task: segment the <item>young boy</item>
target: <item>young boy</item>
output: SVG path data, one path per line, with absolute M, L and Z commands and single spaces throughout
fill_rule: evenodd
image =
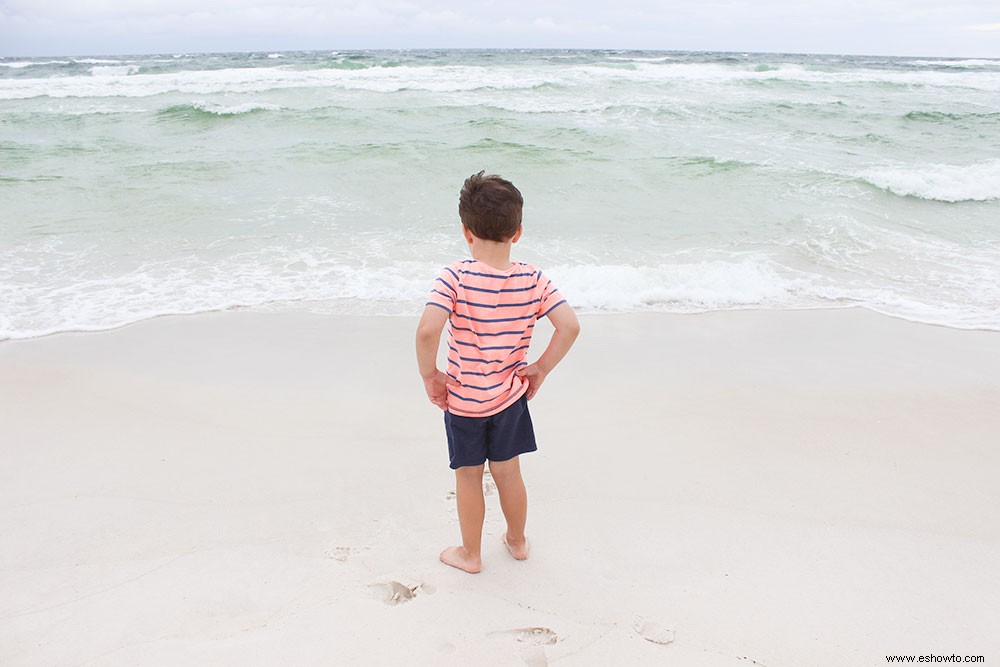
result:
M 530 552 L 524 532 L 528 500 L 519 465 L 518 455 L 537 450 L 527 402 L 537 394 L 545 379 L 570 349 L 580 329 L 574 312 L 547 278 L 536 268 L 510 260 L 511 246 L 520 239 L 523 199 L 517 188 L 507 180 L 480 172 L 466 180 L 460 194 L 459 213 L 472 258 L 444 268 L 435 283 L 418 328 L 416 338 L 417 359 L 427 394 L 432 403 L 445 411 L 444 418 L 451 466 L 456 472 L 456 490 L 462 545 L 447 548 L 439 555 L 442 562 L 472 574 L 481 570 L 481 544 L 485 507 L 482 480 L 487 459 L 508 527 L 502 538 L 513 558 L 524 561 Z M 534 364 L 525 361 L 536 319 L 548 316 L 555 329 L 548 347 Z M 445 372 L 437 368 L 436 361 L 441 332 L 448 321 L 448 361 Z

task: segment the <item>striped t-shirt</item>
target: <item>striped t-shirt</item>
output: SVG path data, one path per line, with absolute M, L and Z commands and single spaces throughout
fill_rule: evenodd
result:
M 475 260 L 464 260 L 444 268 L 435 282 L 428 303 L 450 312 L 448 339 L 448 374 L 460 387 L 449 387 L 448 411 L 459 416 L 484 417 L 498 413 L 519 399 L 527 391 L 527 384 L 514 373 L 524 364 L 536 320 L 564 302 L 555 286 L 533 266 L 516 262 L 505 272 Z

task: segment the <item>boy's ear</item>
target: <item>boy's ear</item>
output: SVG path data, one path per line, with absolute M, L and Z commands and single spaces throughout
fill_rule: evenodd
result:
M 516 243 L 519 239 L 523 231 L 523 226 L 519 225 L 519 226 L 513 237 L 511 239 L 511 244 Z
M 472 245 L 474 238 L 474 236 L 468 228 L 464 225 L 462 225 L 463 234 L 467 244 Z

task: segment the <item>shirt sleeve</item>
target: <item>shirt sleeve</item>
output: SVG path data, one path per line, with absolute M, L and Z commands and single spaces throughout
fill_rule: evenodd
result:
M 538 289 L 540 290 L 538 316 L 539 318 L 546 317 L 552 310 L 566 301 L 552 282 L 539 271 Z
M 450 313 L 454 312 L 457 301 L 457 297 L 458 275 L 449 267 L 445 267 L 441 271 L 435 281 L 428 298 L 427 305 L 433 305 L 444 309 Z

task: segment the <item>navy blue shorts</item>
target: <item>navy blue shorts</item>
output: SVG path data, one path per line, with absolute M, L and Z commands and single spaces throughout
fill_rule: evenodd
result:
M 499 413 L 485 417 L 469 417 L 454 415 L 449 412 L 444 413 L 445 428 L 447 436 L 451 469 L 482 465 L 487 461 L 506 461 L 521 454 L 538 450 L 528 408 L 526 395 Z

